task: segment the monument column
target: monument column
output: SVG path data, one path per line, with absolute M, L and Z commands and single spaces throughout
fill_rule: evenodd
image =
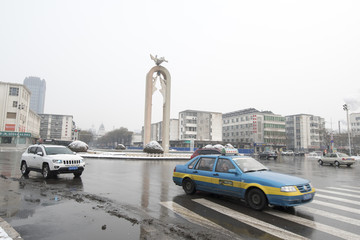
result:
M 163 110 L 162 133 L 162 146 L 166 154 L 169 150 L 170 121 L 170 105 L 171 83 L 171 77 L 169 72 L 167 69 L 160 65 L 163 61 L 167 62 L 163 57 L 159 59 L 155 56 L 150 55 L 152 60 L 154 60 L 156 64 L 148 73 L 146 77 L 146 83 L 145 104 L 144 127 L 144 146 L 150 142 L 151 132 L 151 126 L 152 104 L 152 97 L 153 93 L 157 90 L 155 86 L 157 79 L 161 80 L 160 81 L 161 87 L 160 91 L 163 97 Z

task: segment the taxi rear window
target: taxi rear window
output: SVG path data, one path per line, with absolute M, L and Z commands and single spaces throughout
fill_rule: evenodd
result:
M 196 162 L 195 158 L 188 166 L 189 169 L 193 169 L 194 166 Z

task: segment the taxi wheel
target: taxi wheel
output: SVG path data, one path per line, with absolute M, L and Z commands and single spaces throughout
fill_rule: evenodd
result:
M 247 203 L 251 208 L 255 210 L 260 211 L 265 208 L 265 207 L 267 204 L 267 200 L 265 195 L 260 189 L 254 188 L 250 190 L 247 195 Z
M 336 167 L 339 167 L 340 165 L 338 161 L 335 161 L 334 163 Z
M 195 185 L 193 181 L 191 179 L 187 178 L 188 179 L 184 179 L 182 183 L 183 188 L 186 194 L 191 195 L 195 193 L 196 191 Z
M 323 162 L 320 158 L 318 161 L 319 165 L 323 165 Z

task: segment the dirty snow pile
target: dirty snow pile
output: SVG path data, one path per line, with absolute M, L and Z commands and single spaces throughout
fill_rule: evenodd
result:
M 74 141 L 67 146 L 73 151 L 76 152 L 86 152 L 88 149 L 89 148 L 87 144 L 84 142 L 77 140 L 75 141 Z
M 164 151 L 160 144 L 159 143 L 155 141 L 152 141 L 145 145 L 145 146 L 143 150 L 144 152 L 149 153 L 163 153 Z

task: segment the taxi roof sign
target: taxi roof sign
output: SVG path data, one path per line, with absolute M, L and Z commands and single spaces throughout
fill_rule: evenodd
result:
M 238 150 L 235 148 L 223 148 L 221 152 L 222 152 L 222 155 L 238 155 Z

